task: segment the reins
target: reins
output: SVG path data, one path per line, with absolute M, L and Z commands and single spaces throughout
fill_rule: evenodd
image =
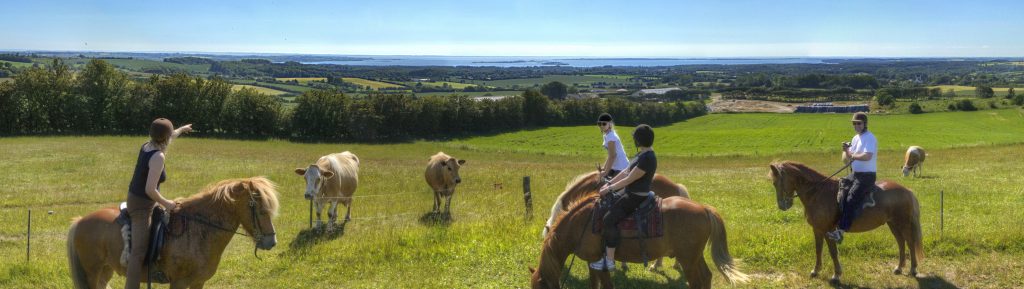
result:
M 186 220 L 195 222 L 218 230 L 243 236 L 252 237 L 255 242 L 260 242 L 264 236 L 272 236 L 276 235 L 276 232 L 272 231 L 268 234 L 263 234 L 262 227 L 257 218 L 256 201 L 256 197 L 255 193 L 250 193 L 250 197 L 249 204 L 251 217 L 255 234 L 251 235 L 237 232 L 237 230 L 230 230 L 212 221 L 201 215 L 191 215 L 183 213 L 178 213 Z M 254 248 L 254 255 L 257 259 L 262 260 L 258 255 L 258 243 Z

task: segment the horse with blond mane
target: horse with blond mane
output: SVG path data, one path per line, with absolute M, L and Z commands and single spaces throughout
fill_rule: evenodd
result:
M 565 189 L 556 199 L 551 209 L 551 213 L 542 233 L 542 237 L 547 235 L 551 227 L 556 219 L 567 211 L 570 205 L 581 199 L 596 194 L 602 183 L 599 179 L 600 171 L 587 172 L 576 177 L 567 184 Z M 690 199 L 687 188 L 681 184 L 674 183 L 666 177 L 660 174 L 656 174 L 652 181 L 651 189 L 658 197 L 665 198 L 676 196 Z M 663 259 L 659 258 L 647 269 L 652 270 L 661 267 Z
M 732 258 L 729 254 L 724 221 L 714 208 L 678 196 L 663 199 L 660 209 L 663 215 L 664 229 L 664 237 L 645 239 L 642 245 L 638 239 L 623 239 L 615 255 L 617 261 L 641 262 L 645 254 L 651 258 L 672 257 L 683 267 L 683 273 L 689 288 L 704 289 L 711 287 L 711 272 L 704 258 L 704 249 L 710 241 L 713 260 L 717 268 L 729 282 L 746 282 L 749 278 L 737 269 Z M 566 259 L 570 254 L 574 254 L 584 261 L 591 262 L 601 259 L 605 251 L 602 236 L 591 231 L 592 213 L 600 198 L 595 192 L 571 205 L 569 210 L 557 219 L 543 243 L 538 269 L 531 268 L 531 288 L 560 288 L 563 271 Z M 590 286 L 595 289 L 600 284 L 607 288 L 612 288 L 610 272 L 590 269 Z
M 836 243 L 830 239 L 825 238 L 825 233 L 834 229 L 840 216 L 837 198 L 840 183 L 798 162 L 785 161 L 770 164 L 771 176 L 776 192 L 778 208 L 784 211 L 792 207 L 794 199 L 798 197 L 804 206 L 804 216 L 814 232 L 816 255 L 816 264 L 809 276 L 815 277 L 819 274 L 822 264 L 821 258 L 823 241 L 827 241 L 830 255 L 834 265 L 834 274 L 830 282 L 838 283 L 842 274 L 842 268 L 839 261 Z M 894 274 L 902 274 L 902 269 L 905 263 L 905 249 L 909 247 L 911 264 L 910 275 L 916 277 L 918 261 L 924 257 L 919 204 L 912 191 L 892 181 L 885 180 L 877 184 L 881 191 L 873 192 L 875 205 L 864 209 L 853 223 L 850 232 L 864 232 L 872 230 L 886 223 L 895 237 L 899 250 L 899 262 L 894 270 Z
M 162 272 L 172 288 L 201 288 L 215 273 L 225 248 L 240 226 L 252 237 L 258 249 L 269 250 L 277 243 L 272 217 L 276 216 L 279 206 L 276 188 L 272 182 L 262 177 L 225 180 L 207 187 L 199 193 L 182 200 L 178 210 L 171 213 L 171 227 L 183 227 L 182 232 L 168 233 L 165 244 L 160 250 L 161 258 L 155 261 L 155 268 L 143 268 L 143 272 L 156 271 Z M 120 213 L 118 207 L 106 207 L 73 221 L 67 239 L 67 252 L 74 288 L 105 288 L 113 273 L 124 275 L 127 269 L 120 261 L 124 244 L 121 233 L 121 225 L 115 222 Z M 142 280 L 155 282 L 160 280 L 150 280 L 149 274 L 143 274 Z

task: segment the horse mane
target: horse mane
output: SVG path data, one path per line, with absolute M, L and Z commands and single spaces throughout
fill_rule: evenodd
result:
M 596 178 L 593 177 L 598 174 L 597 170 L 592 172 L 584 173 L 577 176 L 567 183 L 564 191 L 557 197 L 556 202 L 561 205 L 563 210 L 567 210 L 571 204 L 564 204 L 564 198 L 573 193 L 579 193 L 587 186 L 594 185 Z
M 232 209 L 237 199 L 248 200 L 248 193 L 255 193 L 260 196 L 259 200 L 262 202 L 262 206 L 271 212 L 272 216 L 276 216 L 280 206 L 276 189 L 276 184 L 264 177 L 258 177 L 234 179 L 223 180 L 207 186 L 198 193 L 181 201 L 185 203 L 201 208 L 207 208 L 212 212 L 228 212 Z
M 815 182 L 820 181 L 827 178 L 826 176 L 802 163 L 793 161 L 784 161 L 779 163 L 775 163 L 782 169 L 787 169 L 787 167 L 789 171 L 795 171 L 799 173 L 803 176 L 805 181 L 810 182 Z
M 579 199 L 571 203 L 567 212 L 564 213 L 556 219 L 551 228 L 549 232 L 555 232 L 559 226 L 563 224 L 563 220 L 576 213 L 589 205 L 596 203 L 596 200 L 600 198 L 600 195 L 592 195 Z M 547 238 L 546 237 L 545 243 L 549 243 L 555 234 L 549 234 Z

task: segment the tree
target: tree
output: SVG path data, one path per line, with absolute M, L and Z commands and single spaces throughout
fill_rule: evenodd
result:
M 986 85 L 976 86 L 976 96 L 980 98 L 991 98 L 994 96 L 994 92 L 992 88 Z
M 1015 95 L 1015 91 L 1013 87 L 1010 87 L 1006 96 L 1004 97 L 1007 99 L 1014 99 Z
M 912 102 L 908 108 L 909 112 L 913 114 L 919 114 L 923 113 L 923 109 L 922 108 L 917 102 Z
M 88 104 L 88 109 L 91 116 L 91 122 L 88 126 L 91 131 L 108 131 L 114 127 L 114 114 L 112 110 L 113 101 L 126 99 L 125 95 L 130 93 L 130 81 L 126 73 L 120 71 L 105 61 L 98 59 L 93 59 L 86 66 L 79 75 L 77 89 L 80 94 L 84 96 Z
M 895 98 L 890 94 L 888 90 L 882 89 L 884 90 L 879 90 L 874 97 L 876 102 L 881 106 L 890 106 L 894 104 L 895 100 Z
M 550 102 L 548 98 L 543 95 L 535 89 L 528 89 L 522 95 L 524 99 L 523 104 L 523 115 L 526 126 L 537 126 L 546 124 L 546 117 L 548 114 L 548 110 Z
M 568 93 L 568 86 L 558 81 L 554 81 L 546 84 L 541 87 L 540 93 L 547 96 L 552 99 L 559 99 L 557 100 L 565 99 Z

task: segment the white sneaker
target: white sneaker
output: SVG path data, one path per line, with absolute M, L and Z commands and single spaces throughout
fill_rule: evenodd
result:
M 592 269 L 597 270 L 603 270 L 607 269 L 609 271 L 614 271 L 615 269 L 614 260 L 608 260 L 606 256 L 594 262 L 590 263 L 589 267 Z

